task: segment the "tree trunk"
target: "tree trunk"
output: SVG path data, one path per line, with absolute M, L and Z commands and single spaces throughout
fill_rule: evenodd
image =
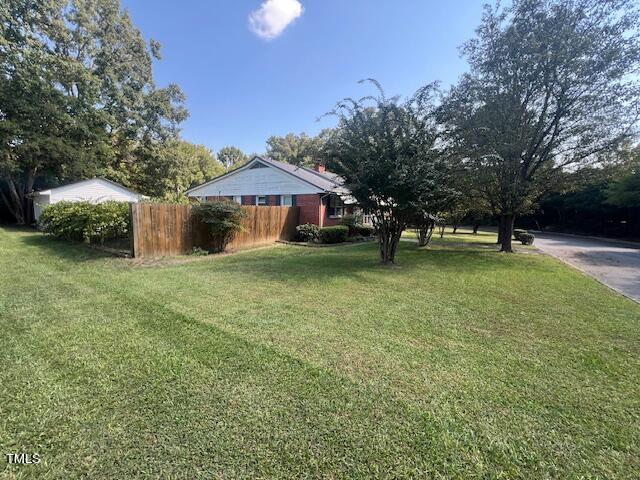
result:
M 454 223 L 453 226 L 453 234 L 456 234 L 458 226 L 457 223 Z
M 501 236 L 502 240 L 501 245 L 501 252 L 509 253 L 513 253 L 512 244 L 513 226 L 515 217 L 511 214 L 506 214 L 501 216 L 502 235 Z
M 434 221 L 429 223 L 425 224 L 416 229 L 416 232 L 418 240 L 418 246 L 423 247 L 428 245 L 431 239 L 433 233 L 434 227 Z
M 395 256 L 402 232 L 405 228 L 404 225 L 395 219 L 383 219 L 378 225 L 378 234 L 381 264 L 386 265 L 395 264 Z
M 8 197 L 2 192 L 2 198 L 10 213 L 14 216 L 15 220 L 18 225 L 28 225 L 33 222 L 32 203 L 31 199 L 26 196 L 32 192 L 35 179 L 36 168 L 29 168 L 24 173 L 23 182 L 17 180 L 11 176 L 5 177 L 5 181 L 8 188 Z
M 502 240 L 504 229 L 504 220 L 502 215 L 499 216 L 498 229 L 498 235 L 496 244 L 502 244 Z
M 473 227 L 473 233 L 475 236 L 478 232 L 479 228 L 480 225 L 478 224 L 474 224 Z

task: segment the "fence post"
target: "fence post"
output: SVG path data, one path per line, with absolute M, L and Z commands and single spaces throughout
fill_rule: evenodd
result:
M 138 229 L 137 222 L 137 204 L 133 202 L 129 202 L 129 229 L 130 249 L 131 257 L 136 259 L 138 252 L 138 248 L 137 233 Z

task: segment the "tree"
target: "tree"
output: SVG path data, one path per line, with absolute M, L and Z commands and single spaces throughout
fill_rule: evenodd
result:
M 247 162 L 250 158 L 245 154 L 238 148 L 233 146 L 226 146 L 221 149 L 218 153 L 218 160 L 224 167 L 227 171 L 240 166 Z
M 325 151 L 328 166 L 345 180 L 344 185 L 362 208 L 371 213 L 379 238 L 380 259 L 383 264 L 393 264 L 401 234 L 415 216 L 416 208 L 427 207 L 432 201 L 442 176 L 444 157 L 437 147 L 439 136 L 435 121 L 435 108 L 432 102 L 434 88 L 433 84 L 420 90 L 412 97 L 401 104 L 397 98 L 387 98 L 379 84 L 373 80 L 367 80 L 377 87 L 379 95 L 358 100 L 346 99 L 340 102 L 330 114 L 338 116 L 339 124 L 328 140 Z
M 140 183 L 145 186 L 142 191 L 149 195 L 171 201 L 183 200 L 185 191 L 191 187 L 211 179 L 224 173 L 224 168 L 209 149 L 201 145 L 197 145 L 181 140 L 176 140 L 152 145 L 142 157 L 142 176 Z
M 515 217 L 529 211 L 557 185 L 563 169 L 582 165 L 594 161 L 598 154 L 612 149 L 632 135 L 637 117 L 639 83 L 633 73 L 640 65 L 640 43 L 637 31 L 639 16 L 633 0 L 515 0 L 509 8 L 486 7 L 477 37 L 464 45 L 463 51 L 472 68 L 449 93 L 442 115 L 451 141 L 476 181 L 478 189 L 494 213 L 500 217 L 499 239 L 505 252 L 512 252 L 511 237 Z
M 640 208 L 640 145 L 636 145 L 635 148 L 627 150 L 628 157 L 624 165 L 627 169 L 627 171 L 610 184 L 606 191 L 606 202 L 611 205 L 624 208 Z
M 90 2 L 46 0 L 38 2 L 11 0 L 0 7 L 0 178 L 6 187 L 1 196 L 18 223 L 29 223 L 30 206 L 27 195 L 32 191 L 36 176 L 45 175 L 61 180 L 79 178 L 109 171 L 121 173 L 126 181 L 129 177 L 127 171 L 135 171 L 135 150 L 150 142 L 162 142 L 177 135 L 177 126 L 186 116 L 181 92 L 174 84 L 162 90 L 154 85 L 152 75 L 152 58 L 159 58 L 158 44 L 153 42 L 148 46 L 117 0 L 98 0 Z
M 328 137 L 331 133 L 329 129 L 324 129 L 315 137 L 310 137 L 304 133 L 297 135 L 290 133 L 285 136 L 271 136 L 267 141 L 267 155 L 274 160 L 301 166 L 311 166 L 322 158 L 322 149 Z

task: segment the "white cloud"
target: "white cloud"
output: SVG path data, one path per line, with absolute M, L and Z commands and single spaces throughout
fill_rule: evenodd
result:
M 271 40 L 281 34 L 286 27 L 303 13 L 303 8 L 299 0 L 265 0 L 258 9 L 252 12 L 249 16 L 249 22 L 251 30 L 260 37 L 267 40 Z

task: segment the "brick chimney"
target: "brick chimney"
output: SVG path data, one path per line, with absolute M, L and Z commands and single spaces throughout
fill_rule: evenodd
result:
M 325 166 L 325 165 L 318 161 L 315 161 L 314 166 L 314 170 L 320 173 L 324 173 L 326 169 Z

